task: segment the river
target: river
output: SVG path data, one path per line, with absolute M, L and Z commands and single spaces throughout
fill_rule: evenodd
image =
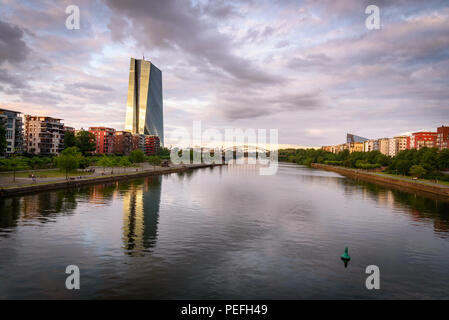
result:
M 248 165 L 208 168 L 186 172 L 11 198 L 0 198 L 0 298 L 69 299 L 87 298 L 98 299 L 118 298 L 171 299 L 397 299 L 449 298 L 449 200 L 415 194 L 347 178 L 338 174 L 291 164 L 280 164 L 277 174 L 272 176 L 259 176 L 257 167 Z M 67 265 L 77 265 L 80 271 L 80 290 L 67 290 L 65 286 Z M 368 290 L 365 285 L 367 265 L 377 265 L 380 271 L 380 290 Z M 339 258 L 347 246 L 352 259 L 346 267 Z

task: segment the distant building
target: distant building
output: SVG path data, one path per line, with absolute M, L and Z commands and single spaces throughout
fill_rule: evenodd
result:
M 154 155 L 159 151 L 160 147 L 160 140 L 158 136 L 156 135 L 148 135 L 144 136 L 144 153 L 148 156 Z
M 436 145 L 439 150 L 448 149 L 449 147 L 449 127 L 447 126 L 442 126 L 437 128 L 437 136 Z
M 5 154 L 9 154 L 20 153 L 23 151 L 23 124 L 22 119 L 19 112 L 5 109 L 0 109 L 0 124 L 5 128 L 6 144 Z
M 96 142 L 96 146 L 95 153 L 98 154 L 113 154 L 114 152 L 115 129 L 111 128 L 103 127 L 90 127 L 88 131 L 95 135 Z
M 378 151 L 379 149 L 378 140 L 368 140 L 363 143 L 364 145 L 364 152 Z
M 350 153 L 355 152 L 363 152 L 364 150 L 364 143 L 362 142 L 352 142 L 354 143 L 349 143 L 349 151 Z
M 407 150 L 409 145 L 409 141 L 410 137 L 408 136 L 397 136 L 393 138 L 396 139 L 397 143 L 397 153 L 399 153 L 402 151 Z
M 322 150 L 324 150 L 328 152 L 334 152 L 334 146 L 322 146 Z
M 133 147 L 133 136 L 131 132 L 125 131 L 116 131 L 115 133 L 114 146 L 114 153 L 119 154 L 125 155 L 129 155 L 132 150 L 134 150 Z
M 64 149 L 64 125 L 61 121 L 61 119 L 43 116 L 39 116 L 25 115 L 25 150 L 30 153 L 34 153 L 43 155 L 58 154 Z
M 418 150 L 424 147 L 432 148 L 436 147 L 437 136 L 437 132 L 417 132 L 412 134 L 410 138 L 410 149 L 418 149 Z
M 162 84 L 162 73 L 154 64 L 149 61 L 131 58 L 130 64 L 128 93 L 126 111 L 125 130 L 129 131 L 134 134 L 145 135 L 158 135 L 162 144 L 164 143 Z
M 379 149 L 380 152 L 385 155 L 389 155 L 389 139 L 387 138 L 380 138 L 382 139 L 378 139 L 378 143 Z
M 349 134 L 348 132 L 347 137 L 347 143 L 353 143 L 358 142 L 362 143 L 369 140 L 370 139 L 366 138 L 354 135 L 355 134 Z
M 395 157 L 398 153 L 399 145 L 398 140 L 394 138 L 390 138 L 388 142 L 388 156 Z
M 64 131 L 68 131 L 73 133 L 74 135 L 76 131 L 74 127 L 64 126 Z

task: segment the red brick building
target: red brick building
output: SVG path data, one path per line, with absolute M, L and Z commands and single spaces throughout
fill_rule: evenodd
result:
M 124 155 L 129 155 L 132 150 L 134 150 L 133 147 L 133 136 L 131 132 L 127 131 L 116 131 L 115 133 L 114 148 L 114 153 Z
M 116 129 L 104 127 L 90 127 L 88 131 L 95 135 L 96 143 L 96 148 L 95 153 L 100 154 L 113 154 L 114 152 L 115 130 Z
M 439 150 L 448 149 L 449 147 L 449 127 L 447 126 L 442 126 L 437 128 L 437 136 L 436 145 Z
M 410 149 L 418 149 L 418 150 L 424 147 L 432 148 L 436 147 L 437 136 L 437 132 L 417 132 L 412 134 L 410 138 Z
M 144 142 L 144 151 L 147 156 L 154 155 L 159 151 L 160 145 L 160 140 L 158 136 L 154 135 L 145 135 Z

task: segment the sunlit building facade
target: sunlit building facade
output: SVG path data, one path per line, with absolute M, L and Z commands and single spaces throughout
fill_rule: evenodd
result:
M 162 73 L 156 66 L 149 61 L 131 58 L 130 66 L 128 94 L 126 111 L 125 130 L 129 131 L 134 134 L 145 135 L 158 135 L 162 146 L 164 142 L 163 121 L 162 79 Z

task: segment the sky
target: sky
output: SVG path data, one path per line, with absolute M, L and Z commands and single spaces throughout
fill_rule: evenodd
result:
M 43 115 L 64 119 L 64 123 L 77 129 L 92 126 L 109 126 L 122 131 L 124 127 L 130 57 L 144 58 L 154 63 L 163 73 L 163 83 L 165 143 L 171 145 L 170 134 L 181 127 L 191 131 L 193 121 L 201 120 L 203 129 L 247 128 L 260 129 L 277 129 L 280 146 L 317 146 L 338 144 L 346 141 L 346 132 L 369 138 L 382 138 L 422 130 L 436 131 L 436 127 L 449 124 L 449 1 L 419 0 L 306 0 L 289 1 L 240 0 L 190 1 L 186 0 L 34 1 L 0 0 L 0 107 L 19 111 L 24 114 Z M 380 30 L 369 30 L 365 25 L 367 5 L 377 5 L 380 10 Z M 76 4 L 80 10 L 80 30 L 66 29 L 66 8 Z

